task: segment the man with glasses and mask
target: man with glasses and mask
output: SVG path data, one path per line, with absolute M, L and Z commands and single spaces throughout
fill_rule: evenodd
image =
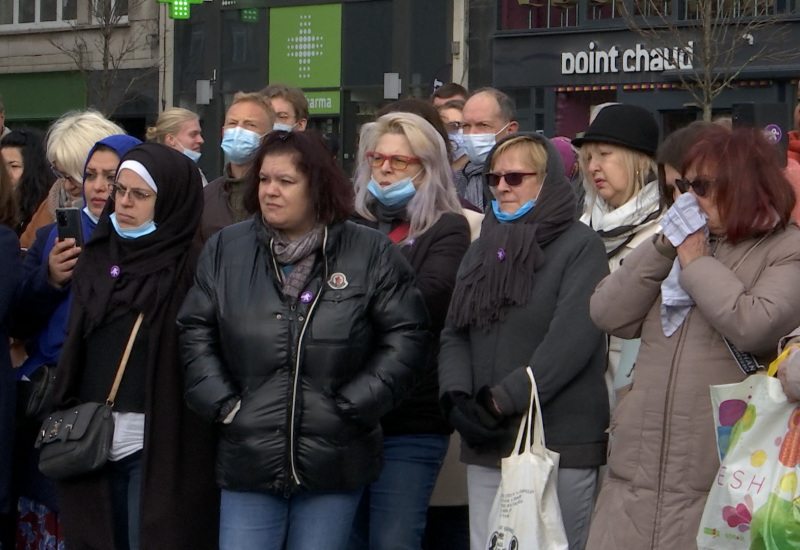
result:
M 514 101 L 507 95 L 495 88 L 480 88 L 464 104 L 462 125 L 464 145 L 469 161 L 456 179 L 457 182 L 465 182 L 457 185 L 458 195 L 485 211 L 491 201 L 491 194 L 484 184 L 483 171 L 485 160 L 497 141 L 504 136 L 518 131 Z
M 254 92 L 238 92 L 234 95 L 232 104 L 228 109 L 222 129 L 223 135 L 221 147 L 228 161 L 224 168 L 224 174 L 207 185 L 204 190 L 204 209 L 197 235 L 197 240 L 204 243 L 215 233 L 225 227 L 244 221 L 250 217 L 243 206 L 243 199 L 246 188 L 245 177 L 263 136 L 272 131 L 275 120 L 275 113 L 269 100 L 263 94 Z
M 309 107 L 308 102 L 301 88 L 291 87 L 276 82 L 265 87 L 260 93 L 268 98 L 275 113 L 276 119 L 272 130 L 292 131 L 293 130 L 302 131 L 306 129 L 309 115 Z

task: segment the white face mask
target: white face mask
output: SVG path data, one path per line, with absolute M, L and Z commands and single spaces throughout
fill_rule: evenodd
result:
M 201 157 L 201 152 L 197 152 L 186 148 L 182 146 L 182 153 L 196 163 L 198 162 Z
M 288 132 L 293 130 L 297 123 L 293 124 L 295 125 L 290 125 L 282 123 L 274 123 L 273 126 L 273 131 L 284 131 Z
M 507 128 L 509 124 L 508 123 L 496 133 L 470 134 L 463 134 L 464 144 L 469 161 L 474 164 L 482 165 L 485 161 L 496 142 L 496 136 Z
M 462 157 L 466 153 L 464 136 L 463 134 L 463 130 L 458 130 L 458 132 L 448 134 L 449 139 L 451 143 L 453 151 L 453 159 L 457 160 Z

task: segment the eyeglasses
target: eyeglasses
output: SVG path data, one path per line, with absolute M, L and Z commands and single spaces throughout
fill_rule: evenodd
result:
M 372 167 L 378 168 L 382 167 L 386 160 L 388 160 L 392 169 L 397 170 L 403 170 L 407 168 L 410 163 L 421 163 L 420 159 L 403 155 L 384 155 L 374 151 L 366 152 L 366 157 Z
M 444 124 L 445 127 L 448 132 L 452 133 L 456 133 L 461 129 L 462 125 L 462 123 L 457 121 L 452 121 L 454 122 L 449 122 Z
M 82 180 L 78 180 L 71 176 L 63 173 L 59 170 L 53 165 L 50 165 L 50 169 L 54 176 L 59 180 L 68 180 L 74 185 L 81 188 L 83 184 Z
M 505 174 L 487 173 L 488 186 L 495 187 L 499 185 L 501 179 L 504 179 L 509 186 L 514 187 L 521 184 L 524 176 L 535 176 L 539 174 L 536 172 L 524 173 L 510 172 Z
M 111 195 L 114 200 L 119 200 L 125 197 L 126 194 L 136 202 L 141 202 L 154 195 L 154 193 L 146 192 L 139 189 L 132 189 L 126 188 L 118 183 L 116 183 L 111 185 L 112 191 Z
M 711 185 L 716 179 L 712 178 L 698 177 L 691 181 L 681 178 L 676 178 L 675 183 L 681 193 L 686 193 L 690 187 L 698 197 L 705 197 L 707 194 Z

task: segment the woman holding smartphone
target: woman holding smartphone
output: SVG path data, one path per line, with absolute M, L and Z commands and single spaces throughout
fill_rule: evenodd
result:
M 41 228 L 23 263 L 24 276 L 14 304 L 14 336 L 25 340 L 28 357 L 14 373 L 18 382 L 18 400 L 20 407 L 31 412 L 27 405 L 34 388 L 40 387 L 44 379 L 52 381 L 64 341 L 71 300 L 73 270 L 82 250 L 71 237 L 60 241 L 58 224 L 52 223 Z M 51 481 L 38 472 L 38 453 L 33 447 L 35 435 L 41 423 L 41 418 L 19 418 L 17 433 L 15 474 L 21 498 L 21 523 L 25 524 L 30 544 L 57 537 L 58 508 Z M 103 138 L 91 147 L 83 160 L 84 170 L 83 198 L 87 206 L 80 210 L 71 210 L 79 216 L 73 219 L 72 227 L 81 232 L 84 241 L 88 241 L 105 204 L 120 157 L 141 141 L 126 135 L 99 136 Z M 76 137 L 73 144 L 80 144 L 82 140 Z

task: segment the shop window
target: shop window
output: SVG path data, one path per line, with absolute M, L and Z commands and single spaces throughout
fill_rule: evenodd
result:
M 78 17 L 78 0 L 0 0 L 0 25 L 13 25 L 18 27 L 32 29 L 62 26 L 76 22 Z M 104 21 L 111 21 L 115 23 L 127 23 L 129 4 L 129 0 L 92 0 L 91 16 L 94 23 L 98 24 Z
M 587 18 L 591 20 L 599 20 L 621 18 L 624 16 L 625 8 L 623 0 L 589 0 L 588 5 L 588 11 Z
M 690 20 L 702 19 L 704 12 L 714 18 L 724 18 L 757 17 L 771 15 L 775 13 L 790 13 L 793 6 L 798 0 L 779 0 L 777 7 L 774 0 L 679 0 L 679 19 Z
M 673 2 L 670 0 L 634 0 L 633 5 L 634 14 L 638 16 L 651 17 L 666 17 L 671 15 Z
M 118 22 L 127 20 L 128 12 L 128 0 L 93 0 L 94 4 L 94 9 L 93 16 L 96 22 Z
M 499 0 L 499 30 L 555 28 L 573 27 L 578 25 L 578 0 Z
M 77 14 L 78 0 L 0 0 L 0 26 L 11 25 L 23 28 L 39 28 L 53 26 L 61 26 L 77 21 Z M 127 14 L 128 0 L 104 0 L 112 5 L 124 5 L 124 13 Z

